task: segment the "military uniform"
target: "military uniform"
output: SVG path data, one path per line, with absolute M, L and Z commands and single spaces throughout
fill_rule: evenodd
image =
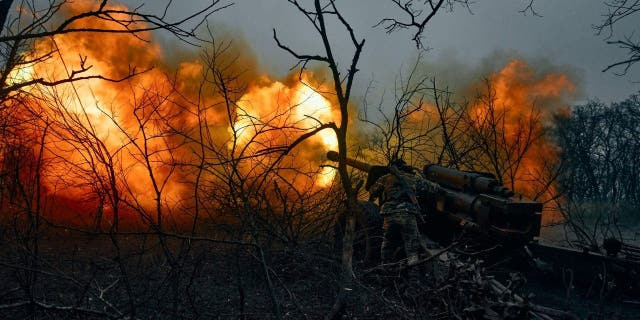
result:
M 419 176 L 409 173 L 405 171 L 387 174 L 379 178 L 372 186 L 369 191 L 372 199 L 379 198 L 381 207 L 381 214 L 384 219 L 383 228 L 384 234 L 381 252 L 382 261 L 386 263 L 392 262 L 396 251 L 403 243 L 409 264 L 417 262 L 418 255 L 422 248 L 420 237 L 417 225 L 416 215 L 421 214 L 419 205 L 412 200 L 418 194 L 425 192 L 434 192 L 438 188 L 437 184 L 430 182 Z M 404 182 L 400 180 L 397 174 L 399 174 Z

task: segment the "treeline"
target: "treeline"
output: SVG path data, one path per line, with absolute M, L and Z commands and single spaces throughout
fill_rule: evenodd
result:
M 558 144 L 562 149 L 561 158 L 564 168 L 560 184 L 566 195 L 572 199 L 584 201 L 592 200 L 597 201 L 637 203 L 640 197 L 640 96 L 634 94 L 626 100 L 608 105 L 596 100 L 590 101 L 583 105 L 576 106 L 568 117 L 556 117 L 557 128 L 555 135 L 558 140 Z
M 562 197 L 558 207 L 579 239 L 596 244 L 603 237 L 614 236 L 625 239 L 624 228 L 632 228 L 639 215 L 640 182 L 640 96 L 635 94 L 622 101 L 608 104 L 595 100 L 574 107 L 570 114 L 556 117 L 554 135 L 561 150 L 559 164 L 561 169 L 558 181 L 559 193 Z

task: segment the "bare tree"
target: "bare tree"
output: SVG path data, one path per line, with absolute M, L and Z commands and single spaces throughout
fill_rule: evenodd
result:
M 571 236 L 580 243 L 597 247 L 603 238 L 614 236 L 620 239 L 625 238 L 624 225 L 633 225 L 637 218 L 637 204 L 640 197 L 639 164 L 640 147 L 637 137 L 640 132 L 640 115 L 639 111 L 640 102 L 636 94 L 623 101 L 609 106 L 597 101 L 591 101 L 584 105 L 576 106 L 570 115 L 555 117 L 556 126 L 555 133 L 559 145 L 562 149 L 560 161 L 564 164 L 559 179 L 559 187 L 564 196 L 558 204 L 572 232 Z
M 352 27 L 338 9 L 334 1 L 323 2 L 319 0 L 315 0 L 312 7 L 308 9 L 296 0 L 289 0 L 307 19 L 314 28 L 321 40 L 324 50 L 324 54 L 315 54 L 301 53 L 282 43 L 274 30 L 274 39 L 279 47 L 289 53 L 294 57 L 299 60 L 298 64 L 302 66 L 301 70 L 304 70 L 308 63 L 313 62 L 325 64 L 331 72 L 334 92 L 339 105 L 341 118 L 339 126 L 333 123 L 320 125 L 316 130 L 310 132 L 309 136 L 323 129 L 332 128 L 337 137 L 339 158 L 338 171 L 341 183 L 346 195 L 348 212 L 346 223 L 342 259 L 342 273 L 343 281 L 335 304 L 327 318 L 334 318 L 342 308 L 354 277 L 352 265 L 353 249 L 353 242 L 355 231 L 355 220 L 357 207 L 357 196 L 352 186 L 346 163 L 347 151 L 347 136 L 349 121 L 349 104 L 354 77 L 358 70 L 357 66 L 365 41 L 358 39 Z M 352 59 L 344 75 L 334 54 L 334 48 L 331 43 L 328 31 L 329 18 L 333 18 L 346 32 L 353 49 Z M 302 136 L 298 141 L 307 137 Z
M 386 17 L 380 20 L 376 26 L 383 26 L 387 33 L 392 33 L 401 30 L 408 29 L 413 31 L 412 41 L 416 44 L 416 47 L 424 49 L 423 39 L 426 26 L 438 13 L 446 9 L 450 11 L 457 5 L 462 6 L 468 10 L 470 4 L 468 0 L 422 0 L 418 1 L 410 0 L 391 0 L 397 10 L 398 14 L 393 13 L 391 17 Z
M 229 41 L 214 42 L 212 46 L 203 52 L 203 76 L 196 93 L 178 93 L 184 97 L 198 97 L 194 99 L 172 100 L 183 113 L 194 119 L 195 127 L 186 127 L 167 122 L 176 136 L 182 137 L 187 153 L 193 155 L 193 160 L 179 163 L 194 176 L 193 189 L 194 195 L 192 233 L 196 231 L 196 221 L 212 224 L 217 232 L 223 232 L 234 239 L 242 239 L 251 244 L 255 252 L 247 251 L 259 262 L 271 301 L 273 314 L 277 319 L 282 317 L 281 304 L 277 295 L 273 272 L 269 266 L 269 251 L 273 246 L 291 248 L 314 237 L 325 239 L 331 221 L 325 212 L 331 212 L 331 202 L 326 201 L 327 190 L 311 185 L 303 187 L 294 183 L 299 180 L 312 181 L 316 172 L 303 169 L 291 161 L 303 150 L 289 150 L 289 137 L 306 134 L 311 128 L 290 116 L 300 104 L 283 105 L 267 116 L 259 117 L 247 110 L 246 91 L 248 85 L 243 74 L 246 70 L 238 64 L 239 54 Z M 287 135 L 283 142 L 273 139 L 274 135 Z M 237 267 L 237 279 L 242 279 L 242 268 Z M 287 152 L 287 156 L 282 155 L 283 150 Z
M 442 11 L 452 12 L 457 6 L 471 12 L 471 5 L 474 1 L 464 0 L 390 0 L 396 10 L 387 17 L 381 19 L 376 26 L 381 26 L 385 29 L 387 33 L 391 33 L 403 30 L 411 30 L 413 34 L 412 40 L 418 49 L 428 49 L 424 45 L 423 40 L 427 25 Z M 530 13 L 535 16 L 540 16 L 534 6 L 535 0 L 523 0 L 526 4 L 520 12 L 524 14 Z
M 494 174 L 496 178 L 508 185 L 511 189 L 515 189 L 515 183 L 521 179 L 520 174 L 521 165 L 534 144 L 541 140 L 544 134 L 541 123 L 541 111 L 534 104 L 526 114 L 515 115 L 509 111 L 512 106 L 500 104 L 504 102 L 497 101 L 495 90 L 489 80 L 485 80 L 486 91 L 478 94 L 477 101 L 466 113 L 464 129 L 469 131 L 468 136 L 476 147 L 475 151 L 470 154 L 469 167 Z M 516 117 L 515 122 L 512 117 Z
M 451 91 L 437 88 L 435 79 L 416 75 L 411 71 L 401 85 L 396 87 L 394 98 L 397 107 L 386 115 L 379 104 L 378 108 L 379 120 L 365 119 L 373 128 L 367 142 L 368 154 L 378 163 L 399 153 L 417 167 L 432 163 L 462 170 L 470 170 L 490 173 L 510 188 L 535 200 L 543 202 L 547 210 L 555 210 L 562 193 L 555 187 L 563 167 L 550 143 L 542 112 L 543 105 L 516 108 L 501 101 L 491 82 L 488 78 L 474 99 L 457 103 L 453 101 Z
M 85 109 L 71 111 L 68 101 L 61 93 L 60 85 L 91 79 L 119 82 L 133 77 L 145 71 L 132 66 L 124 66 L 125 74 L 111 75 L 94 72 L 90 61 L 81 55 L 78 65 L 65 65 L 66 73 L 57 76 L 41 75 L 30 72 L 56 60 L 64 54 L 58 47 L 57 37 L 75 34 L 117 34 L 136 38 L 141 41 L 150 41 L 150 32 L 163 30 L 188 43 L 199 41 L 194 30 L 210 15 L 228 6 L 216 0 L 181 18 L 169 19 L 173 1 L 168 1 L 160 15 L 144 11 L 141 7 L 129 9 L 106 0 L 94 3 L 52 0 L 48 1 L 0 1 L 0 111 L 3 115 L 0 146 L 2 165 L 0 183 L 2 191 L 3 219 L 21 219 L 22 214 L 28 218 L 29 232 L 23 232 L 16 227 L 16 234 L 24 234 L 24 241 L 18 241 L 17 252 L 28 252 L 29 259 L 15 265 L 3 264 L 8 270 L 21 270 L 16 278 L 25 293 L 26 301 L 2 306 L 3 311 L 18 308 L 29 308 L 34 318 L 42 310 L 92 315 L 100 317 L 135 317 L 140 306 L 129 279 L 132 273 L 122 247 L 119 214 L 124 204 L 140 209 L 135 203 L 136 197 L 127 197 L 127 186 L 119 159 L 125 151 L 138 150 L 147 167 L 155 166 L 154 150 L 149 150 L 147 142 L 159 136 L 148 137 L 150 117 L 158 114 L 152 106 L 139 106 L 133 114 L 141 128 L 133 139 L 135 143 L 114 149 L 107 145 L 96 129 L 94 119 L 88 117 Z M 47 220 L 47 213 L 54 205 L 46 194 L 52 194 L 64 187 L 78 187 L 91 192 L 81 196 L 95 197 L 97 206 L 93 234 L 101 235 L 103 222 L 109 224 L 109 233 L 115 253 L 112 261 L 116 268 L 116 279 L 103 287 L 94 272 L 88 279 L 75 279 L 73 273 L 57 270 L 39 248 L 43 225 L 52 228 L 55 232 L 77 228 L 72 225 L 59 226 Z M 62 282 L 76 290 L 77 300 L 71 302 L 62 298 L 49 302 L 47 298 L 42 299 L 46 281 L 34 281 L 44 278 Z M 56 187 L 42 183 L 43 167 L 60 165 L 70 170 Z M 172 267 L 168 282 L 174 285 L 174 297 L 180 297 L 177 287 L 180 283 L 180 261 L 174 260 L 168 245 L 164 245 L 166 255 Z M 155 233 L 163 243 L 166 224 L 163 220 L 163 205 L 157 205 L 154 218 L 142 211 L 155 228 Z M 155 176 L 156 172 L 149 168 L 149 176 L 158 202 L 163 200 L 163 180 Z M 127 304 L 122 308 L 107 296 L 112 292 L 119 292 Z M 41 132 L 39 138 L 28 143 L 13 137 L 28 137 L 30 132 Z M 69 147 L 76 157 L 65 158 L 60 148 Z M 34 155 L 33 152 L 18 154 L 19 150 L 41 150 Z M 18 205 L 26 210 L 24 214 L 14 210 Z M 108 219 L 102 216 L 107 208 L 111 215 Z M 90 300 L 99 301 L 101 308 L 91 304 Z M 173 309 L 175 313 L 178 299 L 174 298 Z M 30 123 L 44 129 L 29 128 Z M 34 161 L 27 161 L 29 154 L 34 157 Z M 11 213 L 14 217 L 7 217 L 4 213 Z
M 621 49 L 626 51 L 626 57 L 605 67 L 603 72 L 615 69 L 622 69 L 616 74 L 625 75 L 640 59 L 640 40 L 634 32 L 627 34 L 621 35 L 617 32 L 617 28 L 626 21 L 630 21 L 637 18 L 640 8 L 640 2 L 633 0 L 611 0 L 603 3 L 607 11 L 603 15 L 603 20 L 599 23 L 593 26 L 598 35 L 605 35 L 608 44 L 614 45 Z
M 375 154 L 378 161 L 388 163 L 393 160 L 401 158 L 415 162 L 423 162 L 427 161 L 424 157 L 429 154 L 433 154 L 433 140 L 434 132 L 439 129 L 437 121 L 433 121 L 430 108 L 431 94 L 437 94 L 438 90 L 433 87 L 435 80 L 419 73 L 421 62 L 420 57 L 412 66 L 405 77 L 401 72 L 396 78 L 393 94 L 393 110 L 389 111 L 385 106 L 385 95 L 381 96 L 376 108 L 377 115 L 369 115 L 369 103 L 365 98 L 362 113 L 359 117 L 361 121 L 373 127 L 375 133 L 373 138 L 365 143 L 367 149 Z M 373 120 L 379 116 L 382 120 Z M 372 88 L 370 84 L 368 91 Z
M 24 77 L 19 74 L 22 69 L 45 63 L 53 58 L 58 50 L 55 44 L 55 37 L 77 33 L 114 34 L 127 34 L 146 42 L 150 31 L 164 30 L 186 42 L 196 38 L 195 29 L 210 15 L 230 5 L 223 5 L 220 0 L 214 0 L 209 4 L 184 17 L 173 20 L 167 17 L 174 2 L 169 0 L 160 14 L 145 12 L 139 7 L 132 10 L 118 6 L 106 0 L 93 4 L 80 4 L 66 0 L 50 0 L 43 2 L 3 0 L 0 5 L 0 101 L 5 101 L 13 94 L 21 89 L 35 85 L 54 86 L 59 84 L 88 79 L 101 79 L 111 81 L 121 81 L 142 72 L 132 66 L 127 74 L 115 78 L 91 72 L 92 65 L 86 58 L 82 59 L 79 65 L 71 67 L 71 71 L 64 77 L 50 79 L 43 77 Z M 34 50 L 34 44 L 39 41 L 50 41 L 50 50 L 40 51 Z M 11 15 L 12 9 L 16 9 L 17 15 Z M 190 29 L 185 26 L 191 24 Z

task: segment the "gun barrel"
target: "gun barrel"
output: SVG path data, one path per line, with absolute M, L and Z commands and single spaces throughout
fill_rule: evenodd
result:
M 377 179 L 389 172 L 388 167 L 384 166 L 373 165 L 347 157 L 346 160 L 346 164 L 357 169 L 367 173 L 367 178 L 365 188 L 367 191 L 374 184 Z M 339 156 L 338 152 L 332 151 L 327 151 L 327 158 L 332 161 L 339 161 Z
M 496 179 L 492 175 L 478 172 L 462 171 L 436 165 L 428 165 L 424 167 L 423 172 L 426 178 L 445 186 L 458 190 L 468 192 L 485 193 L 499 195 L 505 197 L 510 197 L 514 195 L 513 191 L 506 188 Z
M 360 170 L 368 173 L 371 169 L 373 166 L 367 163 L 356 160 L 352 158 L 347 157 L 346 160 L 346 164 L 350 166 Z M 334 151 L 328 151 L 327 154 L 327 158 L 332 161 L 338 162 L 339 160 L 339 156 L 338 152 Z

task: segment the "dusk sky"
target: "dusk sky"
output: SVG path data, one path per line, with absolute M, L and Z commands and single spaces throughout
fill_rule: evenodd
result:
M 472 3 L 470 11 L 457 6 L 453 13 L 443 10 L 428 26 L 423 42 L 431 49 L 424 57 L 427 64 L 440 66 L 427 71 L 437 78 L 448 79 L 452 73 L 479 68 L 482 63 L 501 55 L 520 57 L 530 61 L 541 61 L 571 72 L 581 91 L 577 104 L 593 97 L 606 102 L 619 101 L 640 90 L 640 73 L 637 68 L 623 76 L 616 76 L 614 71 L 602 72 L 605 67 L 624 58 L 624 51 L 605 43 L 605 37 L 596 35 L 592 25 L 599 23 L 607 9 L 601 0 L 535 0 L 534 7 L 539 16 L 519 12 L 529 1 L 498 0 Z M 294 7 L 285 0 L 236 0 L 233 6 L 212 15 L 210 20 L 220 30 L 246 41 L 253 49 L 263 70 L 276 77 L 285 75 L 296 62 L 294 58 L 277 47 L 272 37 L 274 27 L 283 42 L 304 53 L 320 52 L 320 38 L 310 29 L 310 25 Z M 394 78 L 401 68 L 412 64 L 418 52 L 407 30 L 388 35 L 382 27 L 372 28 L 382 17 L 401 14 L 387 1 L 351 1 L 338 1 L 339 6 L 359 37 L 366 39 L 354 93 L 355 98 L 362 97 L 366 85 L 374 77 L 379 86 L 391 86 Z M 343 64 L 349 63 L 352 50 L 345 41 L 347 36 L 339 29 L 332 34 Z M 196 0 L 173 5 L 174 14 L 185 14 L 209 2 L 205 0 Z M 627 20 L 615 30 L 618 36 L 629 35 L 637 25 Z M 448 68 L 449 64 L 457 64 L 458 68 Z

